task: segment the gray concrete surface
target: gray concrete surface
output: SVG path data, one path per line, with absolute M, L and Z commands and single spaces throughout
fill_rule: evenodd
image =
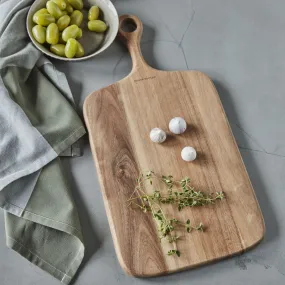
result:
M 244 255 L 170 276 L 147 279 L 137 279 L 125 275 L 118 264 L 113 246 L 96 174 L 87 139 L 84 145 L 84 157 L 64 161 L 79 209 L 87 247 L 85 261 L 73 284 L 80 285 L 110 285 L 114 284 L 135 285 L 179 284 L 183 285 L 220 284 L 236 285 L 245 284 L 274 285 L 284 284 L 285 280 L 285 130 L 285 2 L 281 0 L 174 0 L 118 0 L 114 3 L 120 14 L 131 13 L 138 15 L 144 23 L 145 28 L 142 40 L 142 52 L 149 64 L 158 69 L 171 70 L 197 69 L 206 73 L 214 80 L 256 192 L 265 219 L 267 232 L 264 241 L 258 246 Z M 131 61 L 124 47 L 116 41 L 105 53 L 89 61 L 77 63 L 54 62 L 59 69 L 65 71 L 81 111 L 84 99 L 90 92 L 117 81 L 129 73 L 131 66 Z M 60 283 L 5 247 L 4 222 L 0 214 L 0 285 L 26 284 L 56 285 Z

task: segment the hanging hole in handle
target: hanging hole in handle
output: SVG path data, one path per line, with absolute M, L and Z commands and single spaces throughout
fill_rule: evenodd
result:
M 127 18 L 123 20 L 121 24 L 120 29 L 125 32 L 130 33 L 134 32 L 137 28 L 137 25 L 135 21 L 131 18 Z

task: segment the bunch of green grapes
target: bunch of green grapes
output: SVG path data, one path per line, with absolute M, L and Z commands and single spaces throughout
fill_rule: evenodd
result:
M 84 50 L 81 44 L 77 40 L 82 37 L 82 30 L 80 26 L 83 20 L 83 15 L 81 11 L 83 8 L 83 4 L 82 0 L 52 0 L 46 2 L 46 8 L 39 9 L 33 16 L 33 21 L 36 25 L 33 27 L 32 32 L 34 38 L 38 43 L 42 44 L 46 43 L 50 45 L 50 51 L 58 56 L 70 58 L 84 56 Z M 88 16 L 88 29 L 93 32 L 102 33 L 107 30 L 107 26 L 105 22 L 101 20 L 99 20 L 100 10 L 98 6 L 92 6 L 89 11 Z

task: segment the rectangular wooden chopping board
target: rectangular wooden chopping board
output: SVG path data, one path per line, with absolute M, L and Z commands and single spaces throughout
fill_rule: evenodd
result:
M 127 45 L 133 60 L 133 69 L 129 76 L 120 81 L 89 95 L 84 104 L 84 116 L 88 129 L 92 151 L 99 175 L 102 193 L 115 247 L 120 264 L 127 273 L 140 277 L 160 275 L 182 270 L 210 262 L 245 251 L 259 242 L 264 236 L 264 221 L 256 197 L 215 87 L 206 75 L 197 71 L 177 71 L 169 72 L 156 70 L 147 65 L 141 54 L 139 44 L 142 31 L 142 24 L 136 16 L 120 16 L 120 23 L 133 22 L 137 28 L 132 32 L 125 32 L 120 27 L 119 36 Z M 179 213 L 174 206 L 168 208 L 167 215 L 185 221 L 189 218 L 194 225 L 202 221 L 206 228 L 204 232 L 194 231 L 190 233 L 181 232 L 182 237 L 178 244 L 181 257 L 167 256 L 166 252 L 174 247 L 167 242 L 160 243 L 155 223 L 151 217 L 138 209 L 127 206 L 127 201 L 134 190 L 139 172 L 146 169 L 153 170 L 159 174 L 172 174 L 177 180 L 188 175 L 195 187 L 207 192 L 224 191 L 227 198 L 211 206 L 184 209 Z M 155 144 L 148 138 L 151 128 L 158 127 L 168 132 L 168 124 L 172 117 L 183 117 L 189 126 L 183 135 L 169 135 L 163 144 Z M 186 162 L 181 159 L 181 149 L 186 146 L 193 146 L 197 151 L 197 159 L 192 162 Z

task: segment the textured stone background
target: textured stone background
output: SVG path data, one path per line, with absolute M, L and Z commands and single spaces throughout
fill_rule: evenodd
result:
M 206 73 L 214 80 L 257 195 L 265 219 L 267 232 L 264 241 L 257 247 L 244 255 L 192 270 L 164 277 L 148 279 L 137 279 L 126 276 L 119 266 L 115 254 L 95 170 L 87 140 L 84 146 L 84 157 L 64 161 L 79 209 L 87 245 L 86 258 L 81 270 L 75 281 L 74 285 L 103 285 L 122 284 L 126 285 L 159 284 L 193 284 L 220 284 L 237 285 L 242 284 L 277 285 L 285 283 L 285 134 L 284 130 L 285 112 L 285 2 L 281 0 L 174 0 L 116 0 L 115 4 L 119 14 L 132 13 L 140 17 L 144 24 L 144 32 L 142 40 L 142 52 L 149 64 L 158 69 L 171 70 L 197 69 Z M 116 42 L 100 56 L 88 61 L 77 63 L 54 62 L 57 67 L 66 74 L 81 111 L 84 99 L 90 92 L 110 84 L 122 78 L 130 72 L 131 62 L 125 48 L 120 43 Z M 29 285 L 36 284 L 47 285 L 60 284 L 58 282 L 5 247 L 4 224 L 2 215 L 0 215 L 0 285 Z

